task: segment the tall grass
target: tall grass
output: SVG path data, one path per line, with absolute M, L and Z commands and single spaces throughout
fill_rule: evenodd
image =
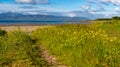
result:
M 57 57 L 58 61 L 57 59 L 58 64 L 61 64 L 70 67 L 120 67 L 120 41 L 118 35 L 119 37 L 120 31 L 120 26 L 119 28 L 120 23 L 118 23 L 119 21 L 113 21 L 109 22 L 103 23 L 98 23 L 83 25 L 78 24 L 60 25 L 54 27 L 48 28 L 38 29 L 35 31 L 34 31 L 32 36 L 37 39 L 39 43 L 43 43 L 41 45 L 48 49 L 51 54 Z M 111 26 L 116 30 L 114 31 L 112 31 Z M 115 34 L 119 34 L 117 35 L 113 35 L 113 33 Z
M 7 32 L 3 31 L 5 30 L 0 30 L 0 67 L 44 67 L 42 66 L 47 67 L 47 63 L 41 56 L 40 51 L 38 45 L 35 44 L 33 39 L 26 33 L 21 31 Z
M 54 62 L 57 62 L 55 66 L 60 65 L 66 66 L 69 67 L 120 67 L 120 21 L 118 20 L 111 20 L 108 22 L 101 23 L 85 24 L 68 24 L 53 26 L 54 27 L 42 28 L 38 29 L 32 32 L 23 32 L 19 30 L 20 31 L 7 32 L 3 30 L 0 30 L 0 67 L 50 67 L 47 61 L 45 59 L 47 58 L 43 58 L 41 51 L 40 46 L 44 47 L 46 50 L 58 60 Z

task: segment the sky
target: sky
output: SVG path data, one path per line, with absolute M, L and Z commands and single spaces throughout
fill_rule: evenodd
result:
M 7 12 L 23 13 L 24 14 L 35 14 L 50 15 L 62 16 L 77 17 L 86 17 L 91 19 L 100 18 L 107 18 L 115 16 L 120 16 L 120 0 L 0 0 L 0 13 Z

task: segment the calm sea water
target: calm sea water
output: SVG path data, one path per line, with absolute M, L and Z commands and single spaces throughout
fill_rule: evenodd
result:
M 5 25 L 18 24 L 36 24 L 34 25 L 41 24 L 41 25 L 44 24 L 88 24 L 90 22 L 81 22 L 83 21 L 75 22 L 70 22 L 58 21 L 0 21 L 0 25 Z

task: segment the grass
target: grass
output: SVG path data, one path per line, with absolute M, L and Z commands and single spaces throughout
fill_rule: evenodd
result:
M 34 40 L 28 35 L 27 34 L 27 33 L 20 31 L 8 32 L 4 33 L 6 32 L 2 30 L 0 32 L 0 67 L 47 67 L 47 63 L 41 56 L 41 54 L 40 54 L 38 45 L 34 43 Z
M 57 65 L 61 65 L 69 67 L 120 67 L 120 21 L 118 20 L 111 20 L 109 21 L 100 23 L 86 24 L 71 24 L 57 25 L 52 27 L 40 28 L 32 32 L 25 32 L 19 31 L 21 30 L 11 32 L 7 32 L 3 30 L 0 30 L 0 67 L 50 67 L 50 65 L 42 56 L 39 46 L 41 46 L 43 47 L 52 55 L 57 59 L 55 67 L 57 67 Z
M 73 24 L 63 25 L 59 25 L 55 27 L 50 28 L 38 29 L 37 30 L 33 32 L 33 37 L 34 37 L 39 40 L 38 41 L 38 42 L 43 44 L 40 44 L 45 47 L 52 55 L 56 56 L 58 64 L 61 64 L 70 67 L 120 67 L 120 42 L 119 38 L 120 34 L 120 21 L 109 21 L 111 22 L 99 23 L 89 24 L 85 25 L 81 24 Z

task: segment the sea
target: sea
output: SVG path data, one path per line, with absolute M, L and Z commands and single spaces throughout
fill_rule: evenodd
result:
M 60 24 L 89 24 L 91 22 L 87 21 L 5 21 L 1 20 L 3 21 L 0 20 L 0 25 L 20 25 L 18 24 L 22 25 L 26 24 L 31 25 L 47 25 Z

